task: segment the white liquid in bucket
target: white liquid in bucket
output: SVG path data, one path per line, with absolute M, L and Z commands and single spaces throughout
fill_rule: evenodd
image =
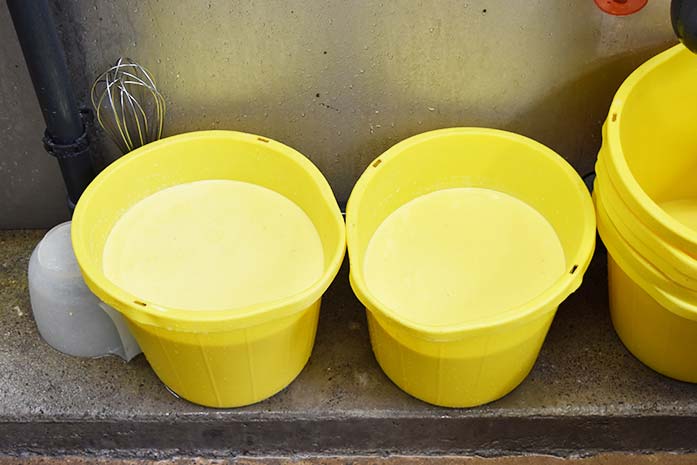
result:
M 697 232 L 697 199 L 680 199 L 661 203 L 660 206 L 670 215 L 681 223 Z
M 106 242 L 103 257 L 104 274 L 113 282 L 142 300 L 161 305 L 193 310 L 233 309 L 292 296 L 314 284 L 322 275 L 324 264 L 322 244 L 314 225 L 302 209 L 285 197 L 269 189 L 248 183 L 226 180 L 206 180 L 174 186 L 158 192 L 138 202 L 117 221 Z
M 505 312 L 529 301 L 551 286 L 566 270 L 563 249 L 551 224 L 537 211 L 525 203 L 504 193 L 482 188 L 455 188 L 434 192 L 412 200 L 389 215 L 374 233 L 367 249 L 364 270 L 368 287 L 380 302 L 413 322 L 436 325 L 465 323 Z

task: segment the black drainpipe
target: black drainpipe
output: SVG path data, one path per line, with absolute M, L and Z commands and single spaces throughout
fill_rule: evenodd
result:
M 68 193 L 68 203 L 71 214 L 81 194 L 96 174 L 89 154 L 89 143 L 84 125 L 71 84 L 66 63 L 65 55 L 57 34 L 54 22 L 49 10 L 48 0 L 6 0 L 41 109 L 47 127 L 44 136 L 44 146 L 49 153 L 57 158 Z

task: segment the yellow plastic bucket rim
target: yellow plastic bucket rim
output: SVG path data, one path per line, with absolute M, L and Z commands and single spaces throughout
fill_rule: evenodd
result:
M 595 201 L 598 218 L 598 231 L 611 257 L 623 271 L 643 290 L 669 311 L 686 319 L 697 320 L 697 305 L 690 302 L 683 297 L 677 296 L 671 290 L 667 290 L 663 287 L 676 287 L 672 290 L 679 290 L 682 286 L 673 282 L 641 256 L 619 233 L 609 217 L 603 203 L 601 195 L 594 191 L 593 197 Z M 695 291 L 684 288 L 686 296 Z M 641 273 L 638 268 L 642 269 L 646 273 Z
M 618 232 L 623 238 L 635 251 L 669 278 L 687 288 L 697 291 L 697 260 L 693 257 L 673 245 L 651 231 L 644 221 L 631 212 L 625 202 L 620 198 L 612 181 L 608 179 L 603 168 L 604 164 L 600 159 L 596 166 L 596 183 L 597 195 L 602 197 L 603 206 L 609 218 L 612 218 Z
M 645 193 L 632 174 L 624 156 L 620 135 L 620 130 L 622 119 L 623 105 L 637 84 L 647 75 L 660 66 L 682 53 L 690 53 L 682 44 L 678 44 L 648 60 L 636 69 L 623 83 L 614 96 L 604 128 L 604 141 L 608 146 L 608 150 L 601 151 L 601 157 L 608 156 L 608 176 L 612 179 L 620 194 L 630 208 L 647 221 L 658 235 L 669 234 L 672 238 L 682 241 L 682 245 L 693 248 L 692 252 L 697 252 L 697 233 L 668 214 Z
M 584 274 L 591 260 L 595 246 L 595 213 L 591 199 L 586 186 L 576 171 L 562 157 L 546 146 L 530 138 L 514 133 L 498 129 L 475 127 L 456 127 L 430 131 L 410 137 L 394 145 L 370 163 L 353 188 L 347 204 L 346 215 L 347 240 L 349 257 L 358 255 L 355 238 L 360 225 L 356 220 L 357 209 L 371 180 L 376 176 L 375 163 L 379 160 L 382 167 L 392 162 L 406 149 L 434 138 L 452 135 L 480 136 L 506 138 L 530 147 L 559 166 L 568 177 L 569 181 L 576 187 L 583 204 L 583 241 L 570 262 L 578 265 L 573 273 L 564 273 L 549 288 L 533 299 L 504 313 L 475 322 L 470 322 L 453 325 L 434 325 L 422 324 L 403 317 L 400 313 L 385 305 L 371 293 L 365 281 L 362 270 L 351 264 L 349 277 L 352 288 L 361 302 L 382 322 L 385 318 L 401 327 L 409 330 L 422 338 L 436 340 L 448 340 L 455 339 L 465 334 L 508 324 L 516 324 L 536 317 L 541 310 L 560 303 L 580 286 Z
M 236 327 L 251 327 L 265 322 L 282 318 L 303 310 L 321 297 L 333 280 L 342 264 L 346 248 L 345 227 L 341 212 L 329 184 L 316 166 L 306 157 L 294 149 L 274 140 L 256 135 L 242 132 L 221 130 L 206 130 L 186 133 L 165 138 L 138 148 L 112 163 L 95 178 L 83 193 L 75 209 L 71 231 L 72 243 L 77 260 L 88 287 L 101 299 L 130 318 L 143 324 L 161 326 L 179 330 L 192 330 L 221 331 Z M 171 144 L 199 139 L 221 138 L 250 143 L 263 144 L 266 149 L 270 146 L 302 167 L 320 187 L 322 200 L 335 210 L 334 217 L 339 235 L 336 247 L 322 275 L 314 284 L 297 294 L 272 301 L 255 304 L 242 309 L 195 310 L 165 306 L 149 302 L 144 306 L 138 303 L 143 300 L 111 282 L 100 269 L 84 259 L 88 255 L 85 244 L 90 238 L 86 236 L 81 220 L 84 211 L 90 207 L 94 197 L 100 186 L 129 161 L 145 156 L 153 150 L 160 150 Z

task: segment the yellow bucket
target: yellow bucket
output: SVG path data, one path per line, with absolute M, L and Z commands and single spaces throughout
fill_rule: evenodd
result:
M 87 285 L 99 298 L 123 314 L 149 362 L 160 379 L 176 394 L 195 403 L 215 407 L 234 407 L 254 403 L 275 394 L 289 384 L 300 372 L 308 360 L 313 346 L 321 297 L 337 273 L 343 259 L 345 247 L 345 230 L 342 216 L 329 185 L 315 166 L 304 156 L 283 144 L 258 136 L 230 131 L 202 131 L 170 137 L 135 150 L 112 164 L 93 181 L 81 197 L 74 214 L 72 228 L 73 247 Z M 322 277 L 300 293 L 272 301 L 235 309 L 207 310 L 187 308 L 174 308 L 145 300 L 116 285 L 106 277 L 103 268 L 103 253 L 107 239 L 115 224 L 129 208 L 148 196 L 170 187 L 202 180 L 230 180 L 241 181 L 268 188 L 293 202 L 307 214 L 318 233 L 324 257 Z
M 697 93 L 694 84 L 697 79 L 697 58 L 681 44 L 652 58 L 637 69 L 622 85 L 615 96 L 603 129 L 603 143 L 596 166 L 595 199 L 599 233 L 608 250 L 608 266 L 611 316 L 618 335 L 629 350 L 646 365 L 663 374 L 684 381 L 697 382 L 697 287 L 697 185 L 691 177 L 696 167 L 697 131 L 693 128 L 697 117 Z
M 347 208 L 347 237 L 351 268 L 350 279 L 354 292 L 366 307 L 372 347 L 377 360 L 384 371 L 398 386 L 415 397 L 437 405 L 452 407 L 468 407 L 490 402 L 507 394 L 521 382 L 532 368 L 558 305 L 579 286 L 593 253 L 595 236 L 595 216 L 591 199 L 584 184 L 575 171 L 559 156 L 547 147 L 522 136 L 498 130 L 478 128 L 452 128 L 424 133 L 401 142 L 376 159 L 361 176 L 350 197 Z M 558 240 L 563 266 L 549 286 L 528 300 L 475 318 L 459 318 L 471 309 L 465 305 L 455 309 L 451 323 L 443 324 L 424 322 L 419 317 L 441 309 L 425 305 L 415 317 L 379 298 L 366 278 L 366 261 L 371 241 L 389 217 L 405 205 L 425 196 L 458 188 L 480 188 L 507 195 L 524 203 L 543 217 Z M 535 264 L 516 273 L 501 272 L 492 288 L 502 295 L 519 280 L 536 273 Z M 513 244 L 501 244 L 501 250 L 526 246 L 529 238 L 523 230 Z M 448 221 L 448 213 L 437 209 L 431 216 L 435 222 Z M 414 282 L 393 288 L 396 295 L 424 283 Z M 395 233 L 409 239 L 409 225 Z M 427 244 L 421 242 L 408 244 L 417 252 Z M 446 273 L 435 266 L 436 280 Z M 440 289 L 425 289 L 435 297 Z M 377 270 L 387 275 L 395 270 Z

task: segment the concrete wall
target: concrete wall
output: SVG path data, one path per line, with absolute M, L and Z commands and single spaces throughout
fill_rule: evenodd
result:
M 169 0 L 62 0 L 53 3 L 79 99 L 87 103 L 90 82 L 121 54 L 135 59 L 152 70 L 168 101 L 167 134 L 206 128 L 233 129 L 261 134 L 289 144 L 311 158 L 328 178 L 339 200 L 344 202 L 365 166 L 389 146 L 411 135 L 431 129 L 452 126 L 482 125 L 517 131 L 545 143 L 567 158 L 581 172 L 591 170 L 600 141 L 600 128 L 614 91 L 631 70 L 651 55 L 675 43 L 670 26 L 668 0 L 652 0 L 641 13 L 622 18 L 605 15 L 589 0 L 243 0 L 233 1 Z M 67 217 L 65 196 L 56 162 L 44 153 L 39 140 L 44 126 L 4 1 L 0 13 L 0 228 L 50 226 Z M 97 158 L 103 164 L 117 156 L 112 145 L 104 139 L 97 141 Z

